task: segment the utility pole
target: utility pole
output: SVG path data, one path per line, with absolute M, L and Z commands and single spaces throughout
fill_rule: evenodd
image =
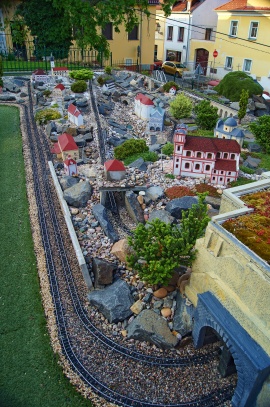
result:
M 188 63 L 189 49 L 190 33 L 191 16 L 190 8 L 191 6 L 191 1 L 189 0 L 187 2 L 188 19 L 188 31 L 187 40 L 186 51 L 186 55 L 185 64 L 187 68 Z

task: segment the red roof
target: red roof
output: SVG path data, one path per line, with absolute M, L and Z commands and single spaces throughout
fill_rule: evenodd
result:
M 66 71 L 69 69 L 66 67 L 54 67 L 53 69 L 52 67 L 53 71 Z
M 179 1 L 181 2 L 177 2 L 172 8 L 172 13 L 175 12 L 187 12 L 187 1 Z M 190 11 L 192 11 L 199 6 L 199 5 L 203 3 L 199 0 L 191 0 L 191 4 Z
M 185 150 L 197 151 L 210 152 L 227 152 L 236 153 L 240 154 L 241 150 L 239 143 L 235 140 L 228 139 L 224 139 L 205 137 L 190 136 L 186 136 L 186 142 L 184 146 Z
M 32 72 L 32 74 L 37 75 L 46 75 L 47 77 L 47 73 L 43 70 L 38 68 L 37 70 L 36 68 L 36 70 Z
M 56 142 L 51 150 L 52 153 L 55 154 L 60 154 L 61 152 L 58 142 L 57 144 Z
M 243 11 L 267 10 L 269 10 L 270 12 L 270 7 L 255 6 L 247 5 L 247 0 L 233 0 L 220 6 L 215 9 L 217 11 L 238 11 L 236 10 Z
M 232 171 L 236 172 L 237 170 L 236 165 L 236 161 L 234 160 L 229 160 L 217 159 L 215 163 L 215 165 L 214 169 L 217 170 Z
M 60 89 L 61 91 L 65 90 L 65 86 L 64 85 L 60 83 L 61 84 L 56 85 L 55 88 L 56 89 Z
M 105 170 L 108 171 L 125 171 L 125 167 L 123 163 L 120 161 L 115 159 L 113 160 L 109 160 L 104 163 Z
M 71 103 L 68 108 L 68 112 L 73 115 L 77 117 L 80 115 L 81 115 L 81 113 L 77 107 Z
M 142 94 L 143 93 L 138 93 L 135 98 L 135 100 L 139 100 L 142 104 L 147 105 L 154 105 L 153 101 L 148 97 L 147 96 Z
M 67 133 L 62 133 L 58 138 L 58 144 L 60 148 L 61 152 L 66 151 L 78 150 L 78 147 L 75 142 L 72 136 L 73 135 L 71 135 Z

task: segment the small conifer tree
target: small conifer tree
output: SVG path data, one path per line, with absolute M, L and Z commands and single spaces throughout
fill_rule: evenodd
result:
M 247 108 L 248 102 L 249 93 L 248 90 L 242 89 L 242 91 L 240 97 L 239 104 L 240 110 L 239 108 L 238 115 L 239 123 L 241 123 L 241 120 L 245 117 Z

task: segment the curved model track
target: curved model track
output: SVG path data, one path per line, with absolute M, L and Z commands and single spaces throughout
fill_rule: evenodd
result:
M 202 392 L 194 392 L 181 400 L 164 393 L 160 388 L 165 386 L 169 377 L 173 374 L 174 380 L 173 386 L 179 387 L 179 394 L 181 389 L 181 384 L 176 382 L 174 377 L 179 377 L 179 383 L 183 378 L 187 369 L 194 368 L 203 373 L 205 366 L 210 366 L 213 359 L 213 352 L 204 353 L 183 357 L 160 357 L 144 354 L 116 343 L 107 337 L 92 323 L 82 297 L 83 285 L 79 276 L 78 268 L 54 189 L 50 177 L 48 166 L 48 162 L 51 158 L 49 142 L 45 134 L 36 125 L 33 118 L 33 103 L 29 84 L 29 105 L 24 107 L 29 149 L 31 154 L 33 179 L 41 234 L 45 253 L 50 285 L 58 328 L 58 334 L 63 353 L 75 373 L 98 395 L 110 402 L 123 406 L 148 407 L 216 407 L 231 399 L 233 392 L 233 386 L 226 384 L 221 388 L 210 387 Z M 91 103 L 91 108 L 95 115 L 98 130 L 101 161 L 105 160 L 105 142 L 100 123 L 94 95 L 90 85 Z M 153 371 L 157 372 L 161 378 L 163 385 L 157 380 L 156 384 L 149 383 L 147 378 Z M 133 384 L 130 388 L 126 388 L 125 384 L 120 383 L 128 375 L 132 378 Z M 140 377 L 132 374 L 133 370 L 137 372 L 140 366 Z M 155 386 L 155 395 L 152 391 Z

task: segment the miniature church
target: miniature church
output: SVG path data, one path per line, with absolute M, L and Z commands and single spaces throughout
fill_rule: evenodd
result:
M 218 120 L 216 126 L 214 130 L 214 136 L 218 138 L 228 139 L 232 140 L 236 140 L 239 144 L 242 147 L 245 135 L 242 129 L 238 127 L 237 121 L 232 117 L 229 117 L 224 121 L 221 119 Z

